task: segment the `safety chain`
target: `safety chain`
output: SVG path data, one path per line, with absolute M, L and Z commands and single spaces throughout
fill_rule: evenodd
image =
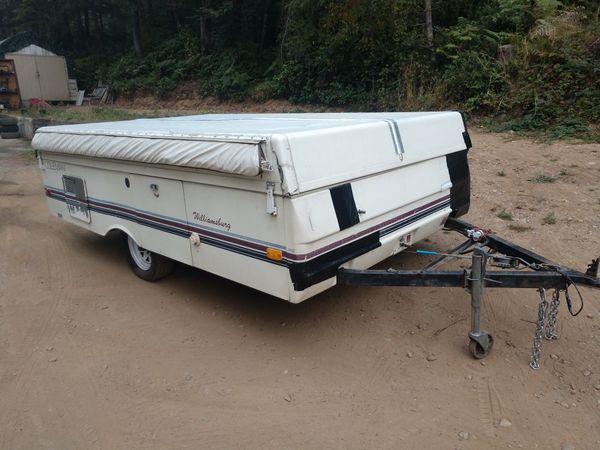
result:
M 544 288 L 539 288 L 540 299 L 539 304 L 538 315 L 538 319 L 536 323 L 536 327 L 532 350 L 530 363 L 530 367 L 536 371 L 539 367 L 539 358 L 541 350 L 542 342 L 542 336 L 548 303 L 546 299 L 546 292 Z
M 557 318 L 560 302 L 560 291 L 556 288 L 553 293 L 552 299 L 549 306 L 547 321 L 544 335 L 545 339 L 550 341 L 559 339 L 559 337 L 556 333 L 556 326 Z

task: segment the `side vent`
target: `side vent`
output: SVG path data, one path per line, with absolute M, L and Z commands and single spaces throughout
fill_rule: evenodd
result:
M 63 184 L 67 209 L 72 217 L 85 222 L 90 223 L 91 219 L 88 200 L 85 183 L 83 179 L 76 177 L 65 175 L 63 177 Z

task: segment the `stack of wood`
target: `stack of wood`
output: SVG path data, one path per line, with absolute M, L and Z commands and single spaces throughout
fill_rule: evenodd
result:
M 4 108 L 13 109 L 18 109 L 21 105 L 21 99 L 18 81 L 15 70 L 14 61 L 2 59 L 4 60 L 0 60 L 0 103 Z

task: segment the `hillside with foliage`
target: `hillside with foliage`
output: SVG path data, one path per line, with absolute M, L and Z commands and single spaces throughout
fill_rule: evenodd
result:
M 450 2 L 439 0 L 225 0 L 0 0 L 0 38 L 24 32 L 38 43 L 67 56 L 71 72 L 84 87 L 92 87 L 99 79 L 107 82 L 118 95 L 143 91 L 167 99 L 179 84 L 194 82 L 201 95 L 233 100 L 283 98 L 294 102 L 338 106 L 353 110 L 401 110 L 458 108 L 485 116 L 491 125 L 521 131 L 540 130 L 552 137 L 576 136 L 598 140 L 600 111 L 600 5 L 598 1 L 518 0 L 459 0 Z

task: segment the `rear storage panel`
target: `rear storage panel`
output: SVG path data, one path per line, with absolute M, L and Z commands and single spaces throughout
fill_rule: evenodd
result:
M 295 291 L 301 291 L 334 275 L 341 264 L 365 268 L 397 252 L 440 228 L 450 212 L 450 177 L 445 157 L 439 157 L 373 176 L 356 180 L 324 190 L 292 198 L 289 202 L 286 221 L 289 251 L 294 254 L 296 267 L 291 272 Z M 348 226 L 348 218 L 356 212 L 357 222 Z

